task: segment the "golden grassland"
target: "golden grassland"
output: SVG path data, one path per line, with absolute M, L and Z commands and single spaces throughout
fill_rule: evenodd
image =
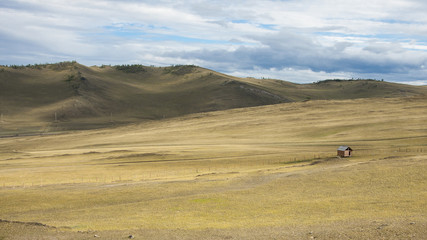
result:
M 21 227 L 11 223 L 0 223 L 0 237 L 9 238 L 15 233 L 26 232 L 28 236 L 51 235 L 69 239 L 90 237 L 93 230 L 101 237 L 114 239 L 126 237 L 128 232 L 146 238 L 258 239 L 262 238 L 305 239 L 312 237 L 345 239 L 352 238 L 423 239 L 422 234 L 426 234 L 427 210 L 427 98 L 413 97 L 299 102 L 197 114 L 106 129 L 66 132 L 56 135 L 0 138 L 0 219 L 25 222 L 38 222 L 56 227 L 55 231 L 47 229 L 33 230 L 34 226 Z M 354 156 L 346 159 L 335 158 L 338 145 L 350 145 L 354 150 Z
M 195 66 L 148 67 L 143 65 L 89 67 L 73 62 L 61 62 L 63 63 L 8 67 L 0 66 L 0 122 L 0 137 L 17 134 L 61 132 L 65 130 L 84 130 L 109 127 L 114 124 L 121 125 L 149 120 L 157 120 L 182 116 L 194 113 L 217 111 L 222 110 L 310 100 L 336 100 L 377 97 L 407 97 L 427 94 L 427 86 L 415 86 L 372 80 L 330 80 L 309 84 L 299 84 L 271 79 L 238 78 Z

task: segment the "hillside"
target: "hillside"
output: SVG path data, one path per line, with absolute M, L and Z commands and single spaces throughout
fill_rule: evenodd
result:
M 289 103 L 195 114 L 111 128 L 76 131 L 50 136 L 26 136 L 0 139 L 0 220 L 0 239 L 127 239 L 132 234 L 137 239 L 412 239 L 425 239 L 427 232 L 427 125 L 427 97 L 422 97 L 344 100 L 323 100 Z M 348 145 L 354 150 L 352 158 L 336 158 L 336 148 L 341 145 Z
M 194 113 L 308 100 L 325 99 L 346 99 L 374 97 L 397 97 L 427 94 L 427 88 L 369 80 L 347 81 L 325 81 L 312 84 L 296 84 L 279 80 L 244 78 L 233 77 L 195 66 L 148 67 L 139 65 L 89 67 L 73 62 L 61 62 L 63 63 L 39 65 L 0 67 L 0 104 L 1 122 L 0 129 L 3 135 L 27 132 L 48 132 L 75 129 L 96 128 L 116 124 L 174 117 Z

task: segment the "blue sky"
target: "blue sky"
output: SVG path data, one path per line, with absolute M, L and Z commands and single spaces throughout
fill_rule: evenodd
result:
M 0 65 L 29 64 L 75 60 L 86 65 L 119 64 L 137 64 L 163 66 L 178 64 L 193 64 L 240 77 L 276 78 L 293 82 L 304 83 L 331 78 L 372 78 L 419 85 L 427 83 L 427 3 L 423 0 L 378 0 L 374 1 L 356 0 L 351 1 L 325 0 L 240 1 L 170 0 L 145 1 L 131 0 L 118 1 L 110 0 L 73 1 L 57 0 L 12 0 L 0 2 Z

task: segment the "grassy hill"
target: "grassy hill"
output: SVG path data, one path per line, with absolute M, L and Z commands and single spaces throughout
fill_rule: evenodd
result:
M 39 65 L 0 67 L 0 109 L 1 119 L 0 130 L 3 135 L 27 132 L 47 132 L 108 126 L 112 124 L 136 122 L 144 120 L 168 118 L 193 113 L 213 111 L 299 101 L 322 99 L 346 99 L 376 97 L 397 97 L 427 94 L 427 88 L 369 80 L 347 81 L 332 80 L 309 84 L 296 84 L 279 80 L 244 78 L 233 77 L 195 66 L 148 67 L 140 65 L 133 65 L 89 67 L 73 62 L 61 62 L 63 63 Z
M 138 65 L 87 67 L 74 62 L 44 65 L 0 67 L 0 239 L 88 239 L 98 237 L 105 239 L 129 239 L 129 234 L 138 239 L 424 239 L 427 233 L 426 204 L 427 165 L 426 144 L 427 99 L 426 88 L 369 80 L 346 81 L 331 80 L 310 84 L 297 84 L 276 80 L 233 77 L 195 66 L 147 67 Z M 336 158 L 336 148 L 341 145 L 350 145 L 354 150 L 351 158 Z M 104 126 L 108 128 L 64 132 L 40 136 L 32 133 L 50 133 L 64 130 L 98 128 Z M 4 137 L 13 134 L 25 135 L 18 137 Z M 131 122 L 136 124 L 114 125 Z
M 289 103 L 195 114 L 111 128 L 69 132 L 59 135 L 0 138 L 0 220 L 0 239 L 94 239 L 95 234 L 101 239 L 128 239 L 131 234 L 138 239 L 425 239 L 427 232 L 427 125 L 427 97 L 422 97 L 344 100 L 323 100 Z M 341 145 L 350 145 L 354 150 L 352 158 L 341 159 L 336 157 L 336 148 Z

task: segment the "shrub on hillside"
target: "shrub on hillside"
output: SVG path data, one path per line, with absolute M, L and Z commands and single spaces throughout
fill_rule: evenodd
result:
M 136 64 L 132 64 L 134 65 L 117 65 L 114 67 L 118 70 L 128 73 L 133 73 L 146 72 L 145 66 Z

